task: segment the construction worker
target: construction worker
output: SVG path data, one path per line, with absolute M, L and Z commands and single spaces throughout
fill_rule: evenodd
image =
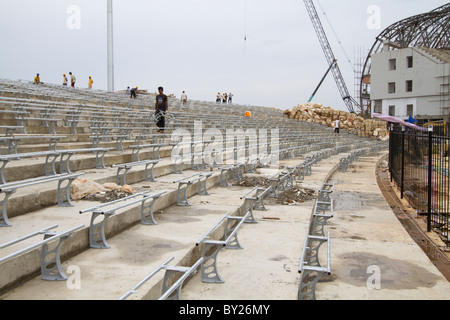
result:
M 130 92 L 130 98 L 134 98 L 132 97 L 136 98 L 138 89 L 137 85 L 136 87 L 131 89 Z
M 340 134 L 340 120 L 338 119 L 334 121 L 334 130 L 335 136 L 339 136 Z
M 94 82 L 93 81 L 91 76 L 89 76 L 88 88 L 91 89 L 92 89 L 92 86 Z
M 157 132 L 162 133 L 164 133 L 165 127 L 165 117 L 168 111 L 168 97 L 164 94 L 164 90 L 163 86 L 158 88 L 159 95 L 156 96 L 155 109 L 155 115 L 158 120 L 156 124 L 159 129 Z
M 40 84 L 41 82 L 40 81 L 40 77 L 39 72 L 34 79 L 34 84 Z
M 232 102 L 233 93 L 232 95 L 231 91 L 228 95 L 228 103 L 231 104 Z
M 187 102 L 187 96 L 185 92 L 186 91 L 183 91 L 181 96 L 181 100 L 184 106 Z
M 69 74 L 71 78 L 71 87 L 74 88 L 75 88 L 76 79 L 75 75 L 72 74 L 72 72 L 69 72 Z
M 67 78 L 66 74 L 63 74 L 63 86 L 67 86 L 68 82 L 68 78 Z

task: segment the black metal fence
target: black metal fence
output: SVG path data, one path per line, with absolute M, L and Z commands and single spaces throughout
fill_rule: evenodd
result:
M 449 195 L 450 187 L 450 174 L 449 157 L 450 137 L 440 136 L 432 132 L 427 132 L 411 131 L 408 129 L 397 127 L 390 132 L 390 145 L 389 164 L 391 177 L 400 189 L 402 195 L 418 213 L 427 217 L 427 224 L 428 232 L 435 231 L 439 234 L 448 247 L 450 243 L 449 225 L 448 222 L 450 211 L 450 199 Z

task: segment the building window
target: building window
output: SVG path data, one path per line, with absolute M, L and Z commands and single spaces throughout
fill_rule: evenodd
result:
M 393 71 L 396 70 L 396 59 L 390 59 L 389 62 L 389 71 Z
M 412 80 L 408 80 L 407 82 L 406 80 L 406 92 L 412 92 L 413 90 L 413 82 Z
M 413 68 L 413 56 L 408 56 L 407 59 L 407 68 Z
M 382 114 L 382 100 L 376 100 L 374 103 L 374 113 L 377 113 Z
M 395 105 L 391 105 L 393 106 L 389 106 L 389 116 L 395 116 Z
M 414 105 L 410 105 L 412 104 L 408 105 L 407 106 L 407 116 L 413 116 L 414 114 Z
M 388 93 L 391 94 L 395 93 L 396 91 L 396 86 L 395 82 L 390 82 L 392 83 L 388 83 Z

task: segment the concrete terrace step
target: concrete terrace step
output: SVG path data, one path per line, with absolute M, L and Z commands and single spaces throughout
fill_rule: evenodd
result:
M 33 212 L 42 208 L 42 207 L 56 205 L 57 203 L 56 197 L 57 191 L 57 182 L 50 182 L 30 187 L 18 189 L 16 193 L 8 200 L 7 210 L 9 218 Z M 96 169 L 88 170 L 81 178 L 101 184 L 108 183 L 115 183 L 117 170 L 108 166 L 107 169 Z M 163 177 L 174 173 L 173 165 L 171 160 L 167 158 L 162 160 L 153 170 L 155 178 L 158 180 Z M 145 166 L 141 165 L 133 168 L 127 173 L 127 184 L 132 185 L 144 181 Z M 183 164 L 183 170 L 190 170 L 190 164 Z M 174 175 L 175 177 L 186 176 L 187 171 L 180 175 Z M 86 159 L 80 158 L 80 163 L 85 163 Z M 119 163 L 123 163 L 121 160 Z M 72 172 L 77 173 L 77 171 Z M 151 185 L 152 183 L 147 183 Z
M 64 270 L 73 265 L 77 266 L 81 271 L 81 286 L 79 290 L 69 290 L 66 282 L 43 282 L 38 275 L 0 298 L 3 299 L 53 299 L 82 299 L 92 300 L 99 299 L 114 300 L 118 299 L 151 271 L 171 256 L 175 257 L 174 263 L 182 265 L 191 265 L 197 258 L 200 252 L 195 246 L 195 242 L 228 211 L 235 211 L 240 206 L 227 204 L 231 198 L 239 199 L 245 189 L 227 190 L 227 198 L 223 199 L 223 190 L 219 188 L 210 189 L 211 196 L 195 196 L 192 200 L 193 206 L 188 209 L 174 206 L 164 209 L 164 213 L 155 215 L 158 225 L 152 226 L 135 225 L 113 237 L 109 237 L 108 242 L 111 248 L 106 250 L 92 249 L 87 249 L 66 260 L 62 266 Z M 157 275 L 131 299 L 138 299 L 144 296 L 156 297 L 160 291 L 160 282 L 163 275 Z M 208 201 L 212 204 L 205 205 L 201 202 Z M 113 222 L 108 220 L 107 224 L 112 226 Z M 88 235 L 84 234 L 83 239 Z
M 170 195 L 166 195 L 154 211 L 164 210 L 155 215 L 158 226 L 144 226 L 137 223 L 139 213 L 133 208 L 109 218 L 107 225 L 107 239 L 111 249 L 104 250 L 87 248 L 87 229 L 80 231 L 63 246 L 63 269 L 67 270 L 74 265 L 81 270 L 81 285 L 79 289 L 70 289 L 65 282 L 49 282 L 41 280 L 40 275 L 36 275 L 24 283 L 3 295 L 0 299 L 99 299 L 114 300 L 120 297 L 164 261 L 174 255 L 176 265 L 191 265 L 200 258 L 201 251 L 195 244 L 226 212 L 238 214 L 242 203 L 240 197 L 252 188 L 234 187 L 225 189 L 220 187 L 210 187 L 210 196 L 191 196 L 192 207 L 179 207 L 174 204 L 175 199 L 169 200 Z M 257 219 L 257 224 L 244 225 L 239 236 L 245 249 L 231 252 L 227 250 L 219 258 L 221 272 L 227 282 L 223 285 L 215 285 L 199 284 L 198 275 L 186 285 L 183 294 L 185 299 L 239 299 L 238 291 L 229 289 L 228 283 L 235 283 L 236 275 L 239 283 L 246 286 L 248 290 L 241 290 L 244 299 L 281 299 L 295 300 L 298 287 L 298 275 L 295 271 L 301 253 L 302 235 L 307 230 L 311 213 L 312 200 L 299 206 L 281 207 L 273 200 L 266 200 L 267 211 L 254 213 Z M 319 181 L 328 175 L 331 167 L 337 166 L 340 157 L 334 156 L 313 168 L 313 175 L 306 178 L 305 184 L 312 186 L 319 186 Z M 161 293 L 162 273 L 153 278 L 129 299 L 157 299 Z M 84 221 L 75 217 L 79 208 L 92 207 L 92 203 L 78 202 L 73 214 L 68 212 L 60 222 L 62 231 L 82 222 L 88 223 L 88 217 L 83 217 Z M 30 223 L 37 229 L 50 225 L 54 222 L 43 217 L 31 220 L 20 217 L 16 219 L 17 227 L 24 231 Z M 159 184 L 151 189 L 156 193 L 164 189 L 171 183 L 171 176 L 165 176 Z M 283 166 L 298 164 L 299 158 L 281 162 Z M 261 169 L 261 176 L 269 177 L 273 175 L 273 170 Z M 33 264 L 38 266 L 39 256 L 36 251 L 33 258 L 30 253 L 28 259 L 35 260 Z M 234 271 L 236 268 L 249 270 L 251 276 Z M 57 214 L 53 209 L 46 209 L 48 215 Z M 256 291 L 252 289 L 262 286 L 266 289 Z M 220 296 L 220 291 L 228 292 L 225 296 Z M 130 222 L 130 216 L 134 216 L 134 223 Z M 256 251 L 259 258 L 252 258 Z M 271 290 L 266 290 L 269 281 Z M 270 273 L 268 277 L 263 275 Z
M 25 235 L 37 230 L 56 224 L 60 226 L 62 230 L 66 230 L 84 223 L 85 227 L 81 230 L 76 232 L 73 237 L 67 240 L 61 250 L 62 257 L 69 257 L 89 248 L 88 230 L 91 216 L 91 214 L 79 214 L 80 211 L 95 206 L 99 202 L 85 201 L 79 201 L 73 201 L 74 207 L 68 208 L 50 207 L 36 211 L 10 219 L 13 227 L 1 229 L 2 237 L 2 242 L 7 242 L 13 240 L 19 235 Z M 13 260 L 5 262 L 2 267 L 3 271 L 9 270 L 2 279 L 0 287 L 4 288 L 13 284 L 22 278 L 26 278 L 39 270 L 39 248 L 33 251 Z M 139 192 L 150 190 L 152 195 L 163 191 L 167 191 L 154 205 L 155 213 L 177 203 L 177 189 L 178 185 L 173 183 L 174 179 L 179 179 L 180 175 L 166 175 L 161 181 L 150 183 L 133 184 L 133 187 Z M 119 211 L 107 220 L 105 230 L 107 239 L 123 231 L 140 222 L 140 213 L 139 206 L 135 206 Z M 217 174 L 206 181 L 209 189 L 219 184 L 219 177 Z M 2 250 L 2 255 L 7 255 L 10 250 L 16 251 L 26 246 L 28 241 L 16 246 Z M 187 190 L 188 197 L 195 195 L 197 191 L 197 184 L 195 183 Z M 16 268 L 16 263 L 21 263 L 21 259 L 25 259 L 27 267 L 21 268 Z M 184 176 L 192 175 L 193 172 L 187 171 Z
M 11 161 L 5 168 L 5 175 L 7 182 L 18 181 L 43 176 L 45 171 L 45 157 L 37 157 L 35 158 L 26 158 L 16 161 Z M 72 156 L 69 162 L 71 171 L 74 172 L 85 170 L 101 171 L 106 169 L 96 169 L 95 163 L 96 157 L 92 152 L 90 153 L 77 153 Z M 106 168 L 116 164 L 127 163 L 132 162 L 132 156 L 131 152 L 126 152 L 111 150 L 104 156 L 104 161 Z M 70 147 L 62 145 L 58 146 L 57 150 L 69 150 L 75 148 L 77 149 L 92 148 L 92 145 L 78 144 L 72 144 Z M 171 155 L 171 147 L 165 147 L 160 149 L 159 153 L 162 159 L 170 159 Z M 152 159 L 152 150 L 144 149 L 140 154 L 140 159 Z M 32 152 L 37 151 L 44 151 L 48 150 L 48 144 L 47 147 L 43 147 L 38 149 L 32 148 L 28 150 Z M 107 144 L 103 145 L 102 143 L 101 148 L 112 148 L 112 146 Z M 58 173 L 60 161 L 58 159 L 55 164 Z M 26 152 L 27 149 L 18 150 Z M 126 148 L 127 144 L 124 144 L 124 148 Z
M 227 212 L 238 214 L 243 202 L 240 197 L 254 187 L 234 187 L 226 188 L 218 187 L 219 179 L 217 174 L 209 179 L 209 196 L 194 195 L 196 189 L 193 185 L 190 201 L 193 205 L 189 207 L 180 207 L 176 205 L 176 193 L 173 179 L 179 179 L 179 175 L 166 175 L 150 185 L 153 194 L 167 189 L 170 191 L 155 204 L 155 212 L 164 211 L 155 215 L 158 225 L 146 226 L 139 224 L 140 214 L 137 208 L 131 208 L 117 214 L 108 219 L 105 232 L 111 249 L 103 250 L 88 248 L 87 226 L 64 243 L 62 247 L 63 269 L 67 270 L 68 266 L 77 265 L 82 271 L 82 284 L 80 290 L 69 290 L 65 282 L 44 282 L 35 274 L 39 272 L 39 255 L 37 250 L 3 266 L 2 270 L 9 270 L 13 273 L 21 269 L 14 267 L 16 263 L 25 263 L 29 266 L 34 264 L 34 270 L 28 270 L 28 274 L 22 274 L 23 280 L 33 278 L 5 294 L 1 299 L 15 299 L 15 297 L 39 299 L 100 299 L 117 299 L 130 289 L 150 272 L 170 256 L 174 256 L 177 264 L 188 265 L 197 260 L 201 252 L 194 244 L 204 234 Z M 77 211 L 92 207 L 95 203 L 76 200 L 74 208 L 64 209 L 64 213 L 55 207 L 44 209 L 32 214 L 12 219 L 13 227 L 6 230 L 5 240 L 14 239 L 17 234 L 26 234 L 31 227 L 36 230 L 58 222 L 62 231 L 81 223 L 89 225 L 90 215 L 79 215 Z M 148 283 L 132 299 L 150 298 L 155 299 L 160 294 L 161 276 L 157 276 Z M 261 169 L 261 175 L 267 177 L 273 175 L 273 169 Z M 248 228 L 257 228 L 257 225 L 245 225 L 243 232 Z M 132 185 L 138 189 L 143 184 Z M 20 245 L 25 247 L 28 242 Z M 192 174 L 186 171 L 186 176 Z
M 90 202 L 75 201 L 75 208 L 60 208 L 52 207 L 40 210 L 11 219 L 13 227 L 2 231 L 6 241 L 13 240 L 19 235 L 29 234 L 31 229 L 35 231 L 57 223 L 65 230 L 84 223 L 85 227 L 81 230 L 76 232 L 74 236 L 65 242 L 61 251 L 63 259 L 68 259 L 89 248 L 88 237 L 89 215 L 78 215 L 79 211 L 95 205 Z M 37 249 L 12 261 L 5 262 L 2 268 L 6 270 L 10 270 L 9 283 L 5 279 L 2 287 L 7 288 L 14 285 L 16 281 L 27 278 L 39 271 L 39 250 Z M 131 183 L 139 191 L 143 190 L 144 185 L 149 186 L 153 194 L 163 191 L 169 191 L 155 204 L 154 211 L 165 209 L 176 204 L 176 186 L 172 181 L 180 179 L 180 175 L 169 174 L 163 176 L 153 183 Z M 139 210 L 135 208 L 126 210 L 109 218 L 107 222 L 105 232 L 108 239 L 122 233 L 126 230 L 139 222 L 140 216 Z M 241 191 L 234 201 L 230 195 L 233 189 L 213 188 L 219 184 L 219 176 L 216 174 L 208 180 L 208 186 L 211 194 L 216 194 L 216 197 L 206 196 L 201 196 L 200 206 L 206 203 L 214 207 L 218 204 L 214 198 L 219 196 L 221 205 L 232 205 L 238 208 L 243 204 L 239 198 L 247 188 L 237 188 Z M 177 207 L 175 211 L 189 214 L 198 203 L 196 199 L 193 207 Z M 189 188 L 188 196 L 192 197 L 196 192 L 196 185 Z M 273 170 L 262 169 L 266 177 L 273 176 Z M 17 268 L 15 263 L 25 263 L 27 268 Z M 338 164 L 338 156 L 328 160 Z M 193 172 L 186 171 L 183 176 L 190 176 Z M 294 159 L 289 163 L 298 162 L 301 159 Z M 181 218 L 178 223 L 182 223 L 185 219 Z M 191 258 L 194 251 L 188 253 Z M 19 246 L 26 246 L 26 241 Z M 24 200 L 17 203 L 24 203 Z M 95 180 L 91 173 L 91 178 Z M 226 210 L 223 214 L 231 210 Z M 9 253 L 4 250 L 4 254 Z

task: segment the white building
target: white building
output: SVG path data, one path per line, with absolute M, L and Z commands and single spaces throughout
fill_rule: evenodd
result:
M 371 93 L 372 112 L 408 119 L 410 115 L 419 120 L 435 120 L 448 119 L 450 110 L 450 50 L 441 50 L 425 48 L 410 48 L 396 49 L 391 43 L 385 43 L 383 51 L 372 56 Z

